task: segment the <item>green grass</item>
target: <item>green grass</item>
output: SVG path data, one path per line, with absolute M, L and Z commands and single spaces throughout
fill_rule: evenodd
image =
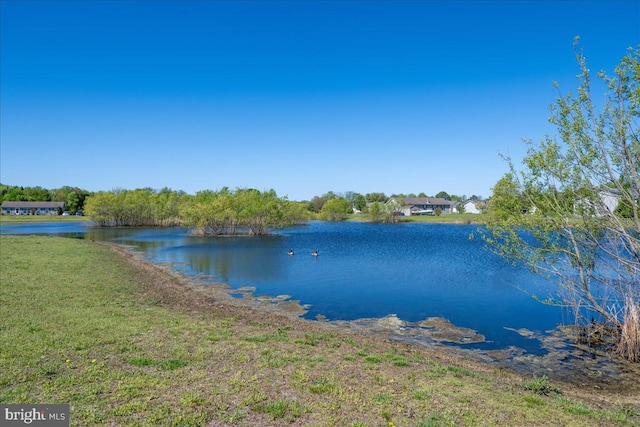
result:
M 92 218 L 85 216 L 80 216 L 70 215 L 66 216 L 58 215 L 0 215 L 0 224 L 5 223 L 13 225 L 23 223 L 50 222 L 90 222 Z
M 261 426 L 290 424 L 315 426 L 528 425 L 639 425 L 640 409 L 632 395 L 621 401 L 616 395 L 595 405 L 575 389 L 547 378 L 526 378 L 464 360 L 448 354 L 330 330 L 320 324 L 213 303 L 199 310 L 182 303 L 196 294 L 158 294 L 166 276 L 149 276 L 150 271 L 125 261 L 117 252 L 104 245 L 82 240 L 28 236 L 0 236 L 0 403 L 67 403 L 72 406 L 71 425 L 94 426 L 216 425 Z M 562 390 L 562 395 L 550 391 Z
M 457 224 L 482 224 L 486 217 L 485 215 L 479 214 L 462 214 L 455 213 L 451 214 L 431 215 L 418 215 L 401 217 L 401 222 L 432 223 Z M 345 216 L 347 221 L 356 222 L 367 222 L 371 220 L 367 214 L 349 214 Z

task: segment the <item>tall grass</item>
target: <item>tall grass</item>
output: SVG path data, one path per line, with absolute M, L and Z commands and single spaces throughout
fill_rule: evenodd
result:
M 619 342 L 617 343 L 616 351 L 620 357 L 633 362 L 640 362 L 640 304 L 636 304 L 632 298 L 628 298 L 625 302 L 625 308 Z

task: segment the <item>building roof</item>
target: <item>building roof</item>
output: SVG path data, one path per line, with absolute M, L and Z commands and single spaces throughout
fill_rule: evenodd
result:
M 65 202 L 43 202 L 21 201 L 3 201 L 1 207 L 4 208 L 56 208 L 61 207 L 59 208 L 64 208 Z

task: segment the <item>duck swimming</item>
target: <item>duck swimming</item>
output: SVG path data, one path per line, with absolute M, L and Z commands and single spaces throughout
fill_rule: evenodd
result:
M 319 250 L 314 250 L 316 251 L 312 251 L 311 254 L 313 256 L 318 256 L 319 254 Z
M 294 254 L 293 248 L 292 250 L 291 248 L 288 252 L 288 255 L 293 256 Z

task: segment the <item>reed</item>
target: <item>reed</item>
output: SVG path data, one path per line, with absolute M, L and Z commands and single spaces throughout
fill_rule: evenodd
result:
M 621 357 L 632 362 L 640 362 L 640 304 L 638 304 L 631 298 L 627 298 L 625 302 L 625 308 L 623 322 L 621 329 L 620 338 L 616 350 L 617 354 Z

